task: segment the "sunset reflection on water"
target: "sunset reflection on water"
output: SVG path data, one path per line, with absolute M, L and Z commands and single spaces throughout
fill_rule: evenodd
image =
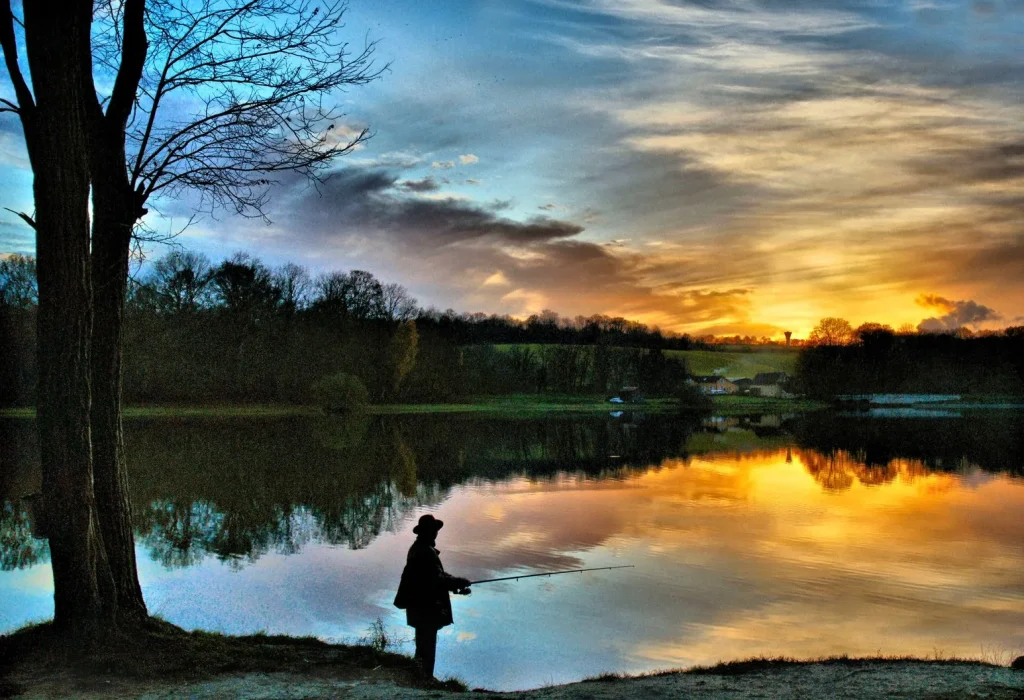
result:
M 614 639 L 622 661 L 603 670 L 641 670 L 698 664 L 763 654 L 810 657 L 833 654 L 1008 654 L 1024 645 L 1024 539 L 1020 535 L 1024 482 L 971 469 L 958 474 L 930 472 L 918 462 L 898 459 L 882 467 L 869 467 L 844 452 L 829 457 L 809 450 L 783 449 L 778 451 L 707 455 L 686 460 L 667 460 L 659 467 L 617 483 L 567 477 L 550 482 L 479 485 L 454 496 L 438 511 L 452 522 L 447 556 L 452 568 L 480 575 L 511 565 L 562 567 L 633 563 L 637 570 L 594 574 L 599 600 L 587 591 L 588 581 L 569 577 L 544 579 L 569 598 L 578 593 L 600 609 L 588 623 L 589 632 Z M 559 637 L 550 628 L 573 629 L 579 608 L 571 603 L 565 609 L 545 603 L 545 636 Z M 462 623 L 480 647 L 498 627 L 489 615 Z M 537 585 L 523 582 L 502 593 L 516 600 L 532 597 Z M 514 635 L 529 633 L 517 614 Z M 596 670 L 581 660 L 584 675 Z M 481 560 L 496 568 L 478 569 Z
M 935 464 L 905 457 L 871 461 L 858 450 L 816 451 L 784 438 L 746 440 L 744 449 L 716 451 L 714 442 L 699 434 L 688 442 L 689 455 L 592 471 L 510 472 L 502 478 L 472 476 L 482 463 L 467 452 L 468 475 L 443 488 L 432 482 L 376 489 L 362 502 L 359 522 L 340 509 L 332 522 L 316 502 L 265 506 L 258 500 L 272 488 L 239 495 L 237 502 L 257 516 L 283 518 L 269 541 L 221 496 L 203 498 L 199 491 L 175 499 L 171 485 L 148 481 L 148 512 L 160 521 L 146 524 L 138 546 L 142 584 L 152 611 L 181 626 L 236 633 L 258 631 L 356 641 L 378 615 L 398 637 L 411 637 L 402 613 L 390 606 L 416 517 L 429 511 L 446 521 L 437 543 L 447 570 L 474 579 L 574 568 L 632 564 L 636 568 L 478 585 L 470 598 L 454 597 L 455 625 L 442 631 L 437 674 L 458 676 L 470 685 L 508 690 L 576 680 L 609 671 L 638 672 L 762 655 L 804 656 L 889 654 L 983 656 L 1003 660 L 1024 650 L 1024 481 L 1008 472 L 986 471 L 965 461 L 935 471 Z M 0 573 L 0 621 L 7 630 L 53 612 L 47 563 Z M 249 528 L 261 548 L 249 557 L 218 557 L 198 547 L 168 558 L 168 546 L 180 548 L 185 525 L 194 529 L 193 540 L 212 548 L 225 537 L 219 527 Z M 361 535 L 347 544 L 333 532 L 350 520 Z M 252 474 L 231 489 L 246 488 Z M 154 475 L 168 472 L 156 461 Z

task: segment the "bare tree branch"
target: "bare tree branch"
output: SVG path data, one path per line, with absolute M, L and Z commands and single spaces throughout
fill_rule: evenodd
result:
M 11 7 L 10 0 L 0 0 L 0 46 L 3 50 L 6 67 L 15 91 L 19 106 L 16 110 L 22 118 L 23 123 L 32 117 L 35 106 L 34 100 L 21 71 L 18 61 L 17 44 L 14 29 L 15 18 Z M 3 101 L 8 105 L 12 104 L 5 100 Z
M 371 135 L 366 127 L 352 128 L 338 123 L 344 116 L 333 104 L 337 91 L 374 80 L 388 67 L 376 68 L 371 60 L 375 45 L 370 41 L 354 56 L 338 37 L 346 7 L 344 0 L 146 0 L 145 32 L 149 37 L 149 53 L 136 94 L 135 111 L 126 135 L 131 184 L 142 202 L 158 193 L 176 196 L 189 189 L 200 192 L 200 208 L 210 211 L 224 206 L 246 216 L 262 217 L 269 188 L 278 181 L 274 175 L 289 171 L 316 182 L 335 158 L 350 152 Z M 131 0 L 123 0 L 120 15 L 127 24 Z M 124 51 L 128 50 L 130 31 L 124 29 Z M 107 113 L 114 109 L 116 87 Z
M 119 41 L 121 45 L 121 60 L 114 86 L 107 108 L 106 117 L 111 126 L 123 129 L 131 113 L 137 90 L 145 64 L 148 44 L 144 25 L 145 13 L 145 0 L 125 0 L 121 17 L 123 24 L 123 39 Z
M 19 212 L 5 207 L 4 209 L 16 215 L 28 224 L 32 228 L 35 230 L 37 227 L 34 218 L 27 214 L 23 212 Z

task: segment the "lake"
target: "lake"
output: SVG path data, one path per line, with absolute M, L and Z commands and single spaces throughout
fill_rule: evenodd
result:
M 182 626 L 238 633 L 260 631 L 356 642 L 379 617 L 410 655 L 412 633 L 391 603 L 417 517 L 427 511 L 446 521 L 437 541 L 447 571 L 473 579 L 564 569 L 632 564 L 626 569 L 478 585 L 469 597 L 452 596 L 456 623 L 440 633 L 436 675 L 494 689 L 519 689 L 577 680 L 605 672 L 641 672 L 761 655 L 797 656 L 893 654 L 982 656 L 1004 661 L 1024 649 L 1024 414 L 994 411 L 953 417 L 883 418 L 832 413 L 695 420 L 631 413 L 527 421 L 464 416 L 252 419 L 135 419 L 125 422 L 142 586 L 151 612 Z M 0 633 L 52 616 L 52 586 L 45 542 L 32 537 L 29 513 L 20 497 L 38 490 L 39 473 L 34 422 L 0 418 Z

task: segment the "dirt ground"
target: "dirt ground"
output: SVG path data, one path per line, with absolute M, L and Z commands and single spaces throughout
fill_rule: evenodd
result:
M 610 678 L 520 692 L 496 693 L 479 690 L 464 692 L 403 686 L 385 671 L 368 670 L 362 677 L 353 678 L 351 673 L 333 674 L 329 667 L 318 665 L 306 672 L 256 672 L 220 675 L 204 681 L 186 681 L 95 679 L 89 682 L 65 677 L 36 678 L 30 685 L 22 686 L 18 697 L 145 698 L 150 699 L 191 698 L 352 698 L 370 700 L 394 698 L 457 698 L 490 695 L 510 700 L 599 700 L 615 698 L 685 698 L 704 699 L 771 698 L 807 700 L 813 698 L 899 698 L 1024 700 L 1024 672 L 1002 667 L 971 663 L 911 661 L 829 661 L 750 670 L 694 673 L 684 672 L 633 678 Z

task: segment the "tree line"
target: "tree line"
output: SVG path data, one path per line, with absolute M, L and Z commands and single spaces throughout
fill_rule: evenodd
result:
M 132 403 L 313 402 L 317 382 L 340 375 L 353 378 L 371 402 L 438 402 L 485 394 L 531 393 L 612 394 L 624 386 L 638 386 L 649 395 L 673 396 L 686 380 L 686 364 L 661 352 L 663 347 L 686 347 L 686 337 L 671 338 L 640 324 L 598 315 L 567 322 L 551 311 L 522 321 L 508 317 L 423 309 L 401 284 L 382 282 L 369 272 L 357 270 L 314 275 L 292 262 L 273 269 L 248 253 L 238 253 L 216 264 L 197 252 L 173 249 L 128 282 L 124 315 L 123 396 Z M 4 331 L 4 390 L 0 405 L 27 406 L 34 405 L 37 296 L 33 258 L 11 255 L 0 262 L 0 322 Z M 494 347 L 495 340 L 517 341 L 512 347 Z
M 815 344 L 802 349 L 798 359 L 794 390 L 813 397 L 828 398 L 843 394 L 880 393 L 946 393 L 950 394 L 1024 396 L 1024 326 L 1010 327 L 998 332 L 975 333 L 960 331 L 940 334 L 896 331 L 882 324 L 866 323 L 854 330 L 844 319 L 826 318 L 816 327 L 810 338 Z

